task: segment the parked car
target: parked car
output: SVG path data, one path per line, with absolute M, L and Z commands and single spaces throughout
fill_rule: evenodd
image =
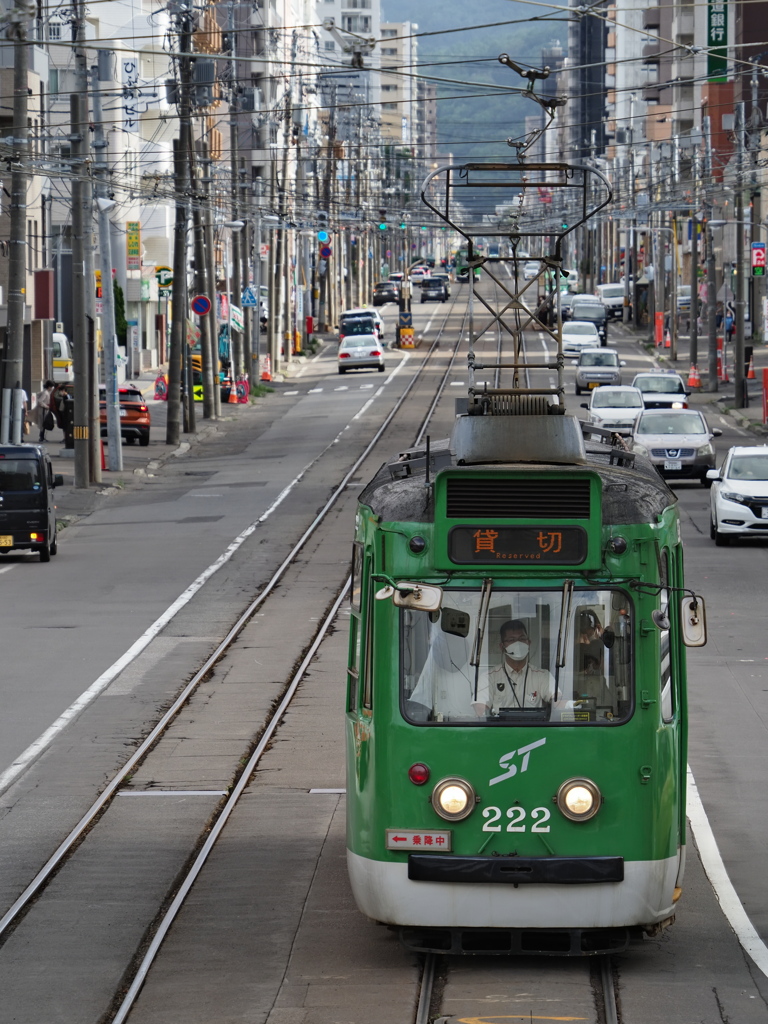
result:
M 609 317 L 614 318 L 621 319 L 623 315 L 624 303 L 624 286 L 616 283 L 599 284 L 596 288 L 595 294 L 605 306 L 608 313 Z
M 526 281 L 534 279 L 538 275 L 542 265 L 539 260 L 532 260 L 525 263 L 523 269 L 523 277 Z
M 129 444 L 133 444 L 137 439 L 142 446 L 148 446 L 150 442 L 151 414 L 142 392 L 136 387 L 126 384 L 118 389 L 120 420 L 121 438 Z M 100 408 L 100 429 L 101 437 L 107 437 L 106 391 L 104 386 L 100 386 L 99 392 Z
M 768 446 L 735 446 L 729 450 L 719 471 L 714 468 L 706 474 L 711 484 L 710 505 L 710 536 L 718 546 L 727 546 L 733 538 L 741 536 L 758 536 L 768 531 Z
M 357 335 L 349 335 L 342 340 L 338 352 L 338 373 L 342 374 L 351 369 L 374 368 L 381 372 L 385 370 L 384 349 L 377 336 L 373 333 Z
M 688 313 L 691 309 L 691 285 L 678 285 L 677 290 L 677 309 L 678 313 Z
M 376 283 L 374 287 L 373 302 L 374 306 L 382 305 L 388 302 L 397 302 L 399 298 L 399 288 L 397 283 L 392 281 Z
M 687 408 L 689 392 L 682 378 L 674 372 L 653 372 L 649 371 L 636 374 L 631 384 L 640 390 L 643 396 L 645 408 L 657 408 L 672 409 Z
M 52 375 L 54 382 L 74 382 L 73 356 L 71 345 L 65 333 L 56 332 L 52 333 L 52 358 L 53 370 Z
M 423 281 L 421 288 L 421 297 L 420 302 L 423 303 L 427 301 L 438 301 L 445 302 L 448 297 L 444 281 L 438 278 L 430 278 Z
M 593 295 L 575 295 L 572 301 L 570 311 L 570 319 L 594 322 L 600 336 L 602 346 L 607 344 L 607 335 L 608 313 L 604 304 Z
M 600 338 L 596 326 L 590 321 L 569 321 L 563 324 L 562 335 L 562 350 L 564 355 L 579 356 L 584 349 L 598 347 L 600 346 Z
M 39 553 L 40 562 L 49 562 L 51 556 L 57 553 L 56 519 L 53 489 L 63 484 L 63 476 L 53 473 L 51 461 L 45 449 L 38 445 L 23 444 L 0 446 L 0 553 L 4 554 L 14 550 L 26 550 Z
M 712 481 L 708 477 L 708 471 L 715 467 L 715 452 L 711 440 L 723 432 L 717 428 L 711 430 L 702 414 L 695 409 L 675 410 L 652 409 L 643 411 L 637 419 L 633 429 L 631 443 L 632 450 L 648 456 L 662 475 L 672 479 L 697 479 L 706 486 L 710 486 Z
M 576 372 L 576 380 L 575 391 L 578 396 L 583 390 L 591 389 L 604 385 L 622 385 L 621 367 L 625 365 L 620 359 L 616 350 L 595 347 L 583 350 L 580 354 Z
M 345 330 L 345 325 L 354 321 L 368 318 L 373 320 L 375 331 L 380 339 L 384 339 L 384 331 L 385 327 L 384 322 L 377 310 L 373 307 L 359 307 L 342 311 L 340 315 L 339 326 L 340 338 L 350 331 Z
M 636 387 L 629 386 L 601 386 L 592 391 L 590 402 L 581 405 L 589 411 L 588 422 L 623 435 L 630 435 L 636 419 L 643 408 L 642 396 Z

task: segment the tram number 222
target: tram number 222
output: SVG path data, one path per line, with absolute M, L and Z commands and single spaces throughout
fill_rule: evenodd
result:
M 526 810 L 518 805 L 507 809 L 505 813 L 510 820 L 506 827 L 506 832 L 525 832 L 527 828 L 525 821 L 527 814 Z M 551 816 L 551 811 L 545 807 L 537 807 L 532 810 L 530 816 L 532 820 L 530 831 L 534 833 L 547 833 L 551 830 L 547 823 Z M 488 832 L 502 832 L 502 809 L 491 805 L 482 810 L 483 817 L 487 819 L 481 830 Z

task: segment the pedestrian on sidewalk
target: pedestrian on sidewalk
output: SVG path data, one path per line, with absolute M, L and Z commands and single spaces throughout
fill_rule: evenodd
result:
M 44 385 L 43 389 L 36 395 L 36 416 L 39 429 L 39 442 L 45 442 L 45 430 L 52 430 L 55 424 L 54 416 L 51 410 L 51 398 L 55 385 L 54 381 L 47 380 Z

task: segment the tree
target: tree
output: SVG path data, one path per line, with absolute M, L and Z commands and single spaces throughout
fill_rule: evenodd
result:
M 124 294 L 122 289 L 116 281 L 113 282 L 115 313 L 115 328 L 118 345 L 127 346 L 127 321 L 125 315 L 125 307 Z

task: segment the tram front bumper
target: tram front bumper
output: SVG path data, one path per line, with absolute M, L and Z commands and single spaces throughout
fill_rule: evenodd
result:
M 408 861 L 408 879 L 414 881 L 452 883 L 549 884 L 574 884 L 615 883 L 624 881 L 624 858 L 613 856 L 583 857 L 517 857 L 410 854 Z

